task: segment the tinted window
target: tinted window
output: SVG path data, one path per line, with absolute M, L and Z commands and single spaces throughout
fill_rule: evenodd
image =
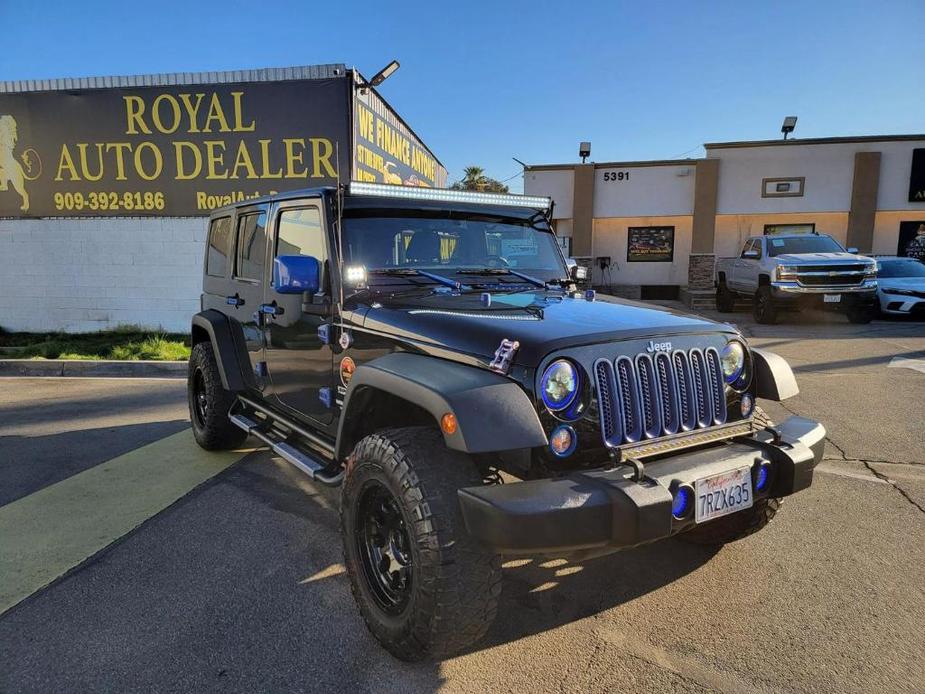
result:
M 773 257 L 784 254 L 826 253 L 835 252 L 845 252 L 843 248 L 833 239 L 827 236 L 806 235 L 797 237 L 777 238 L 770 236 L 768 240 L 768 247 L 769 255 Z
M 266 234 L 265 229 L 266 215 L 264 211 L 243 216 L 238 218 L 236 268 L 235 277 L 254 280 L 262 280 L 264 271 L 266 251 Z
M 925 278 L 925 264 L 913 259 L 901 260 L 878 261 L 878 276 L 881 278 L 897 278 L 914 277 Z
M 223 217 L 212 220 L 210 227 L 207 255 L 206 271 L 208 275 L 218 277 L 225 277 L 228 265 L 228 258 L 231 254 L 232 240 L 231 230 L 232 226 L 230 217 Z

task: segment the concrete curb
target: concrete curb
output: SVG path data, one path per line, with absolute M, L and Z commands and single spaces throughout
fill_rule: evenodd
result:
M 152 378 L 186 378 L 188 367 L 187 361 L 103 360 L 0 359 L 0 376 L 15 377 L 99 377 Z

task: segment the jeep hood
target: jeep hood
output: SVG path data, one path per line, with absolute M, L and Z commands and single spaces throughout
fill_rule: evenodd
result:
M 490 306 L 482 306 L 478 294 L 437 294 L 405 300 L 395 299 L 384 305 L 373 303 L 365 314 L 363 327 L 398 338 L 477 356 L 490 361 L 503 339 L 516 340 L 521 344 L 513 363 L 527 367 L 536 367 L 546 354 L 569 347 L 640 338 L 657 339 L 672 335 L 698 333 L 735 333 L 733 326 L 700 318 L 669 309 L 611 297 L 599 297 L 594 301 L 563 296 L 557 292 L 529 291 L 510 294 L 493 294 Z

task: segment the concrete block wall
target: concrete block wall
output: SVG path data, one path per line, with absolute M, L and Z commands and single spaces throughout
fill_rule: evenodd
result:
M 202 280 L 201 273 L 207 223 L 205 218 L 78 218 L 25 220 L 0 219 L 0 328 L 9 331 L 43 332 L 48 331 L 87 332 L 129 325 L 173 332 L 188 332 L 191 316 L 198 311 Z

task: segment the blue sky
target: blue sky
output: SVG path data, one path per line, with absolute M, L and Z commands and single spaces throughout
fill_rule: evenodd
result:
M 592 140 L 595 161 L 699 157 L 702 142 L 776 138 L 784 115 L 798 114 L 797 137 L 925 132 L 925 1 L 915 0 L 868 2 L 679 2 L 523 3 L 470 1 L 465 3 L 233 2 L 80 2 L 0 0 L 3 48 L 0 52 L 0 79 L 8 79 L 212 70 L 336 62 L 348 63 L 369 75 L 395 57 L 403 66 L 380 90 L 446 165 L 454 181 L 468 164 L 479 164 L 500 180 L 519 173 L 512 155 L 529 163 L 574 162 L 579 140 Z M 521 184 L 517 176 L 509 182 L 517 190 Z

